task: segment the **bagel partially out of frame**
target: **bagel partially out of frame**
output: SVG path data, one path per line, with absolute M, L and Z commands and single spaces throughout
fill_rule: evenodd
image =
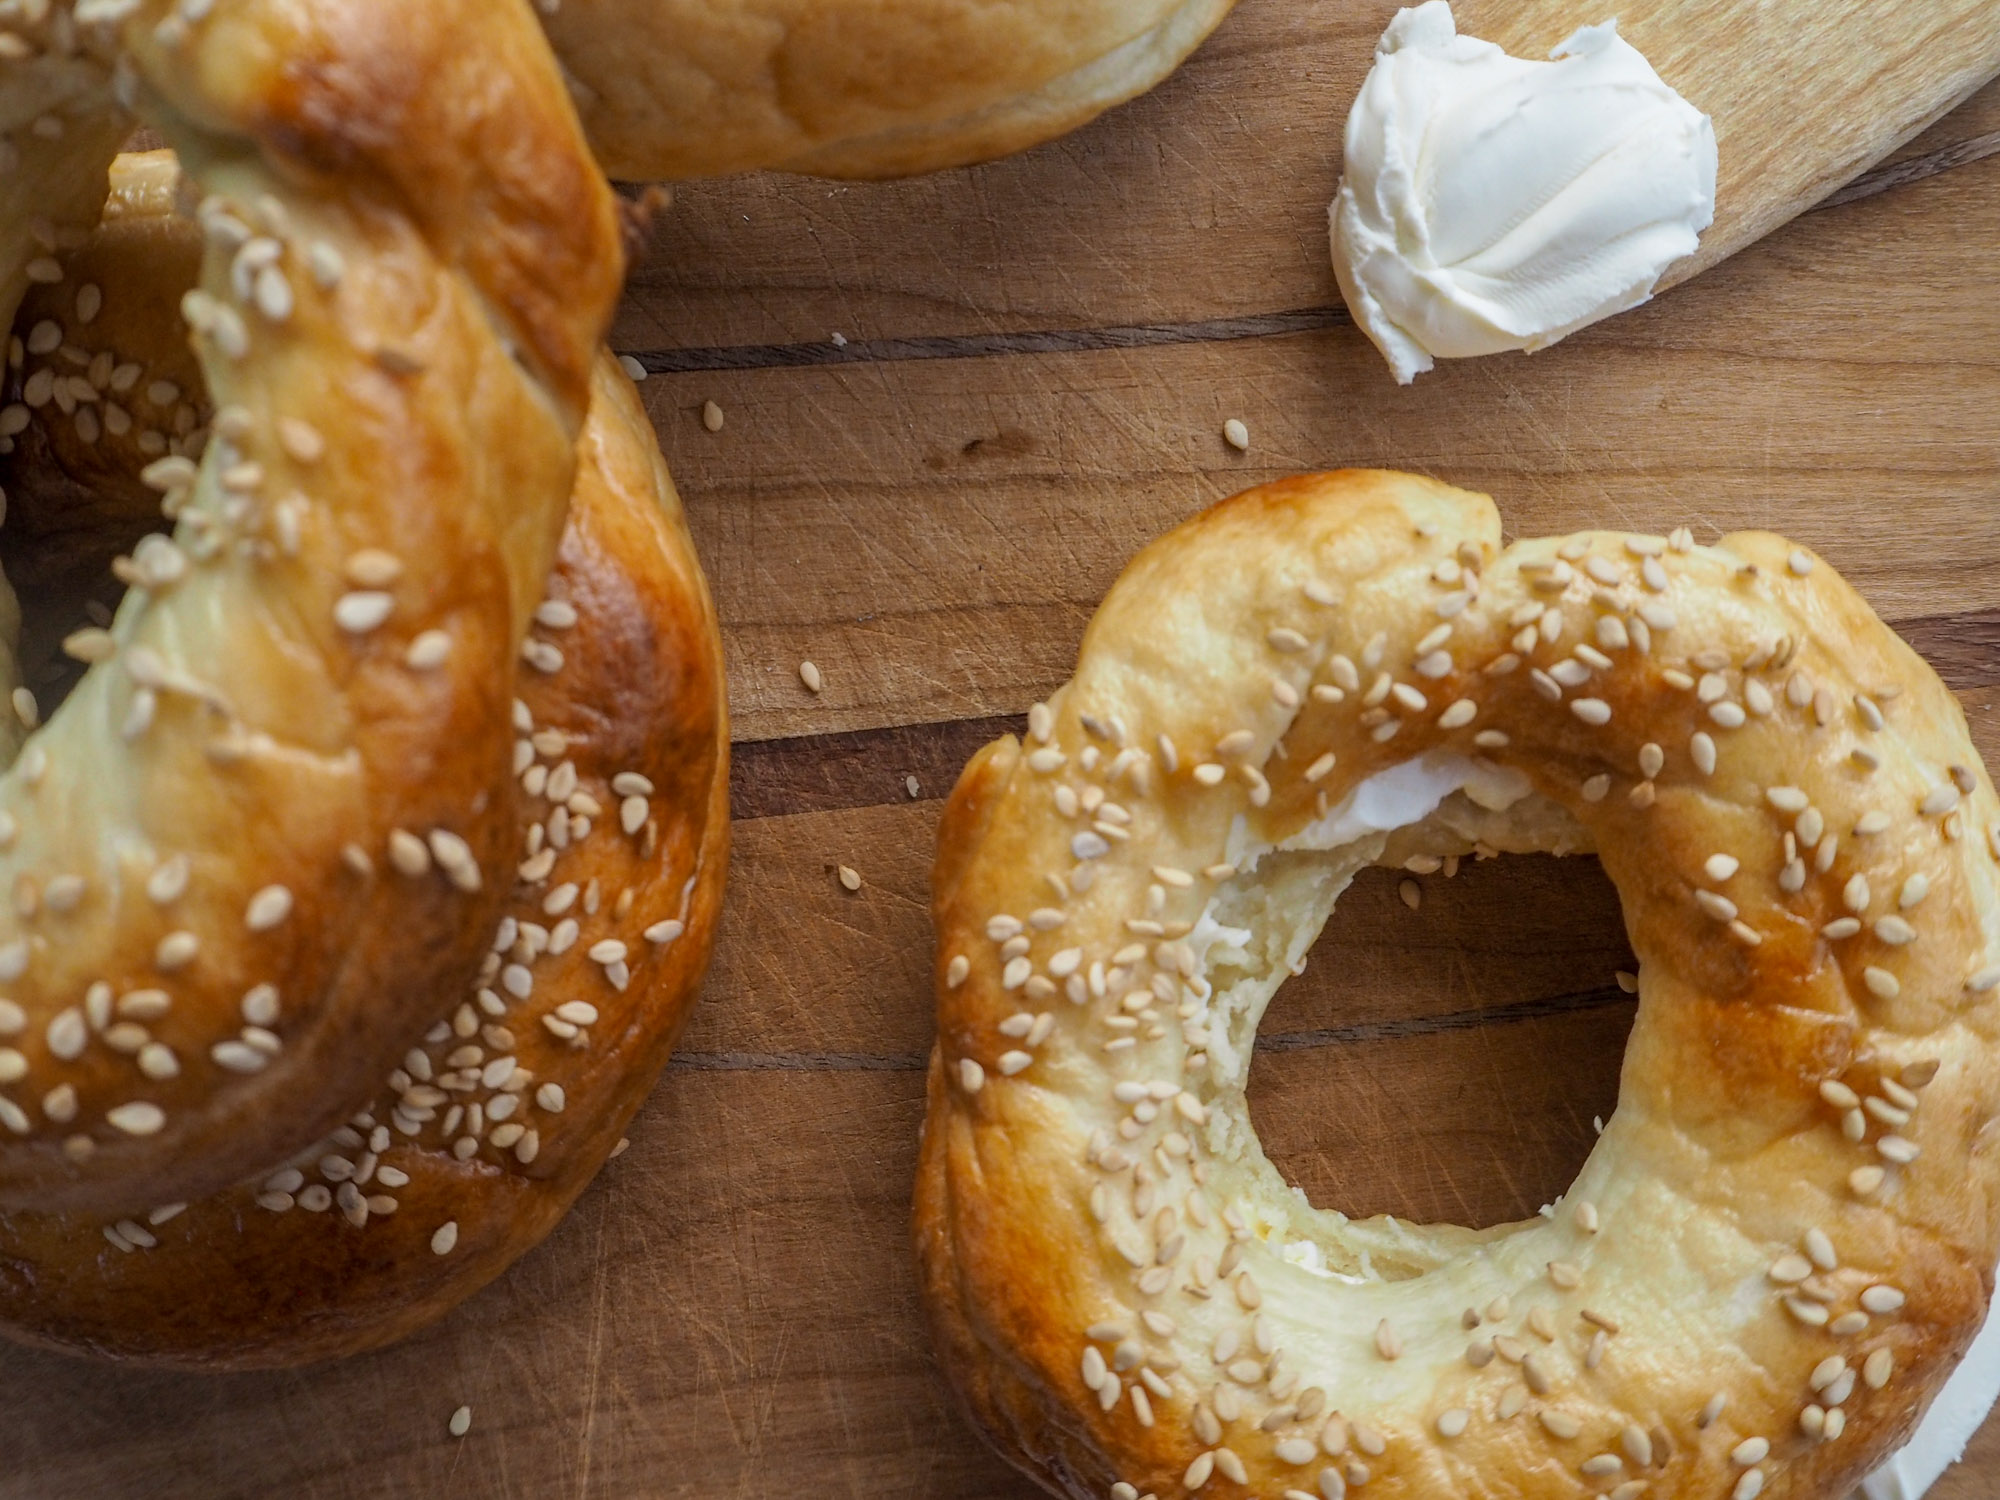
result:
M 1026 148 L 1068 131 L 1159 83 L 1222 21 L 1233 0 L 732 0 L 560 0 L 542 7 L 590 137 L 608 173 L 621 179 L 683 178 L 776 167 L 837 177 L 886 177 L 975 162 Z
M 476 967 L 506 892 L 484 873 L 512 867 L 514 663 L 556 556 L 597 347 L 623 270 L 616 213 L 526 0 L 212 0 L 56 0 L 14 10 L 0 54 L 0 120 L 12 169 L 0 177 L 0 310 L 8 321 L 28 284 L 49 288 L 87 325 L 112 293 L 64 266 L 97 222 L 116 145 L 141 121 L 178 147 L 205 241 L 200 283 L 181 300 L 216 414 L 198 447 L 110 370 L 68 367 L 27 330 L 19 357 L 59 362 L 18 387 L 0 431 L 46 403 L 108 434 L 112 408 L 167 447 L 152 470 L 171 522 L 120 566 L 131 582 L 113 622 L 81 641 L 91 668 L 45 724 L 31 684 L 6 681 L 0 805 L 0 1207 L 124 1215 L 219 1190 L 321 1138 L 352 1112 Z M 43 578 L 14 577 L 31 610 Z
M 1503 545 L 1492 501 L 1405 474 L 1346 472 L 1277 482 L 1222 503 L 1140 554 L 1087 631 L 1074 679 L 968 767 L 944 817 L 935 886 L 938 1027 L 914 1221 L 925 1291 L 944 1362 L 979 1423 L 1005 1455 L 1054 1491 L 1080 1497 L 1511 1497 L 1818 1500 L 1840 1494 L 1908 1434 L 1981 1323 L 2000 1237 L 2000 1160 L 1989 1146 L 2000 1075 L 2000 808 L 1952 695 L 1826 563 L 1777 537 L 1589 534 Z M 1641 975 L 1618 1108 L 1571 1190 L 1540 1218 L 1485 1230 L 1350 1219 L 1304 1205 L 1261 1154 L 1243 1096 L 1257 1018 L 1361 865 L 1473 848 L 1595 850 L 1618 887 Z
M 136 1361 L 227 1368 L 292 1365 L 379 1347 L 439 1317 L 543 1239 L 613 1151 L 665 1062 L 705 968 L 726 870 L 728 754 L 719 641 L 705 586 L 649 423 L 630 383 L 608 354 L 600 359 L 567 531 L 530 648 L 546 669 L 523 679 L 514 712 L 522 783 L 517 872 L 477 979 L 434 1000 L 431 1029 L 386 1076 L 374 1098 L 329 1136 L 245 1185 L 190 1204 L 161 1203 L 128 1216 L 15 1212 L 0 1215 L 0 1330 L 22 1341 Z
M 637 392 L 608 353 L 599 354 L 561 548 L 532 627 L 511 713 L 511 750 L 519 784 L 505 858 L 492 883 L 508 893 L 501 915 L 478 934 L 485 957 L 468 982 L 435 993 L 423 1019 L 430 1028 L 329 1137 L 263 1167 L 251 1182 L 191 1203 L 157 1202 L 128 1215 L 18 1210 L 0 1215 L 0 1331 L 26 1341 L 131 1360 L 219 1368 L 296 1364 L 385 1344 L 443 1313 L 544 1237 L 607 1158 L 662 1067 L 706 963 L 727 860 L 727 735 L 717 621 L 673 490 Z M 41 574 L 104 569 L 115 544 L 158 513 L 158 496 L 136 480 L 176 425 L 200 432 L 212 418 L 198 372 L 171 334 L 202 243 L 199 228 L 175 211 L 177 168 L 170 152 L 119 157 L 105 226 L 63 260 L 72 277 L 101 288 L 82 322 L 60 284 L 31 292 L 20 317 L 27 380 L 42 368 L 131 372 L 84 402 L 32 406 L 6 472 L 11 501 L 0 557 Z M 130 424 L 102 420 L 120 402 L 134 415 Z

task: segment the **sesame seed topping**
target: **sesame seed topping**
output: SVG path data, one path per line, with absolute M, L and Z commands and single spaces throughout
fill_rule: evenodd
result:
M 1581 1420 L 1572 1414 L 1557 1408 L 1543 1407 L 1538 1414 L 1541 1425 L 1551 1436 L 1563 1441 L 1573 1440 L 1580 1435 L 1582 1428 Z
M 166 1119 L 164 1112 L 156 1105 L 141 1101 L 135 1101 L 114 1107 L 106 1113 L 106 1121 L 114 1128 L 125 1134 L 135 1137 L 148 1137 L 156 1134 L 165 1127 Z
M 246 924 L 252 932 L 268 931 L 283 922 L 293 909 L 293 897 L 289 889 L 282 885 L 273 884 L 262 888 L 251 899 L 246 910 Z
M 1869 1354 L 1862 1367 L 1863 1382 L 1872 1390 L 1881 1390 L 1888 1382 L 1894 1369 L 1894 1355 L 1889 1349 L 1879 1348 Z
M 377 590 L 357 590 L 343 595 L 335 604 L 334 615 L 336 624 L 347 633 L 357 635 L 370 633 L 386 622 L 393 610 L 394 600 L 390 594 Z
M 467 1405 L 461 1405 L 452 1414 L 448 1423 L 448 1430 L 453 1438 L 463 1438 L 470 1430 L 472 1418 L 471 1408 Z

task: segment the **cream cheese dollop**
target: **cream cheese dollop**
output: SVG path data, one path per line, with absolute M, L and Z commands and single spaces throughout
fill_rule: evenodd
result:
M 1713 218 L 1717 157 L 1713 123 L 1664 82 L 1641 53 L 1618 35 L 1615 20 L 1577 30 L 1544 61 L 1515 58 L 1490 43 L 1458 34 L 1448 0 L 1430 0 L 1393 18 L 1346 124 L 1344 176 L 1330 212 L 1333 266 L 1349 309 L 1403 384 L 1432 367 L 1434 359 L 1544 348 L 1579 328 L 1645 301 L 1667 267 L 1690 253 Z

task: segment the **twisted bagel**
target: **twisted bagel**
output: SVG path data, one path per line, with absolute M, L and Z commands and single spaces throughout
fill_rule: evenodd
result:
M 545 18 L 599 158 L 614 178 L 682 178 L 771 167 L 842 177 L 884 177 L 964 164 L 1027 148 L 1082 124 L 1161 81 L 1222 21 L 1234 0 L 1019 0 L 1002 6 L 957 0 L 728 0 L 561 0 Z
M 357 1352 L 401 1338 L 477 1290 L 552 1229 L 613 1149 L 664 1063 L 706 965 L 727 857 L 727 730 L 716 622 L 675 495 L 636 392 L 607 353 L 599 360 L 568 525 L 535 637 L 553 671 L 524 678 L 515 712 L 524 794 L 518 819 L 522 865 L 476 981 L 432 1007 L 432 1028 L 365 1106 L 331 1135 L 251 1183 L 188 1205 L 164 1203 L 127 1218 L 17 1211 L 0 1218 L 0 1328 L 20 1340 L 134 1360 L 224 1368 L 288 1365 Z
M 153 468 L 176 530 L 137 549 L 116 623 L 81 644 L 94 665 L 45 726 L 27 690 L 8 683 L 27 741 L 0 786 L 0 1008 L 0 1207 L 119 1214 L 206 1195 L 321 1138 L 364 1099 L 449 990 L 475 969 L 502 894 L 480 872 L 504 867 L 513 834 L 509 664 L 549 575 L 571 486 L 590 363 L 622 270 L 615 214 L 530 12 L 519 0 L 442 0 L 414 8 L 367 0 L 79 0 L 36 7 L 0 60 L 0 113 L 19 158 L 0 235 L 0 294 L 10 315 L 24 284 L 69 285 L 60 255 L 86 238 L 132 109 L 176 146 L 202 201 L 203 280 L 183 301 L 217 416 L 194 464 L 187 439 Z M 106 288 L 75 286 L 75 315 L 87 324 Z M 54 397 L 23 385 L 22 405 Z
M 1741 533 L 1715 544 L 1605 533 L 1502 544 L 1491 501 L 1405 474 L 1349 472 L 1287 480 L 1227 500 L 1142 552 L 1092 621 L 1073 681 L 967 767 L 941 828 L 935 887 L 938 1023 L 914 1222 L 926 1296 L 946 1368 L 1002 1453 L 1053 1490 L 1074 1496 L 1727 1497 L 1837 1496 L 1909 1431 L 1982 1320 L 2000 1236 L 2000 1161 L 1986 1148 L 2000 1068 L 2000 808 L 1953 697 L 1827 565 L 1773 535 Z M 1540 1219 L 1484 1230 L 1345 1219 L 1291 1194 L 1258 1148 L 1243 1094 L 1257 1018 L 1358 867 L 1414 847 L 1461 851 L 1595 848 L 1618 888 L 1641 971 L 1618 1108 L 1571 1191 Z

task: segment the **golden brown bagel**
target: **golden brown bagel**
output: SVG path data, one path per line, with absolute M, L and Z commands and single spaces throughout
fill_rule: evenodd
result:
M 333 1135 L 244 1187 L 122 1219 L 19 1211 L 0 1218 L 0 1329 L 26 1341 L 138 1361 L 224 1368 L 298 1364 L 386 1344 L 443 1314 L 548 1234 L 611 1151 L 664 1063 L 706 964 L 727 856 L 727 732 L 716 621 L 677 501 L 637 394 L 608 354 L 599 359 L 567 532 L 531 648 L 546 667 L 523 678 L 517 712 L 521 867 L 477 982 L 434 1003 L 432 1029 L 371 1101 Z
M 1405 474 L 1346 472 L 1282 481 L 1227 500 L 1142 552 L 1089 626 L 1074 679 L 1031 714 L 1029 741 L 989 745 L 963 774 L 941 828 L 935 887 L 938 1022 L 914 1219 L 925 1290 L 943 1360 L 979 1423 L 1007 1457 L 1054 1491 L 1079 1497 L 1657 1497 L 1838 1496 L 1908 1432 L 1982 1320 L 2000 1237 L 2000 1160 L 1986 1148 L 2000 1064 L 2000 808 L 1951 694 L 1828 566 L 1776 536 L 1746 532 L 1716 543 L 1603 533 L 1502 544 L 1492 501 Z M 1487 1230 L 1351 1220 L 1306 1206 L 1261 1154 L 1243 1097 L 1256 1020 L 1359 866 L 1415 848 L 1462 852 L 1476 841 L 1499 848 L 1595 848 L 1618 887 L 1642 970 L 1618 1108 L 1571 1191 L 1541 1218 Z
M 208 240 L 200 287 L 184 301 L 218 416 L 199 463 L 159 460 L 175 537 L 145 548 L 114 626 L 85 647 L 98 661 L 0 780 L 0 1112 L 0 1206 L 118 1213 L 211 1192 L 325 1135 L 369 1093 L 448 990 L 474 969 L 502 894 L 480 872 L 503 867 L 513 830 L 509 664 L 549 575 L 571 486 L 590 366 L 622 269 L 615 214 L 531 13 L 520 0 L 331 0 L 307 6 L 276 0 L 76 0 L 16 25 L 0 71 L 0 119 L 18 156 L 0 226 L 0 301 L 9 317 L 24 284 L 69 285 L 61 254 L 88 235 L 130 107 L 181 150 Z M 39 714 L 24 690 L 11 695 L 23 729 Z
M 683 178 L 770 167 L 841 177 L 885 177 L 969 163 L 1027 148 L 1065 132 L 1162 81 L 1222 21 L 1234 0 L 878 0 L 561 0 L 545 19 L 605 170 L 622 179 Z

